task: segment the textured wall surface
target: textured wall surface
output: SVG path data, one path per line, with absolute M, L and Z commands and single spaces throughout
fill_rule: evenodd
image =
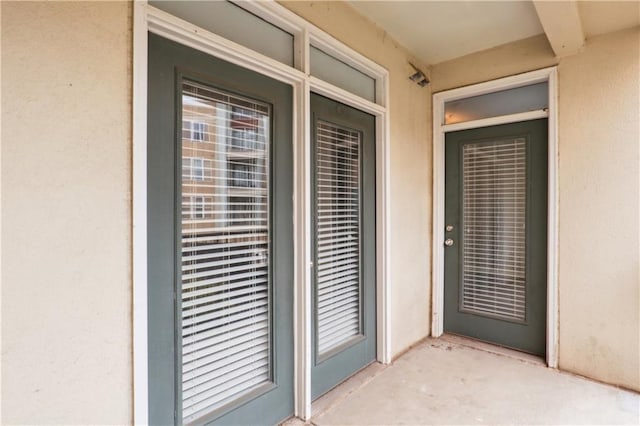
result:
M 640 29 L 596 37 L 588 42 L 584 53 L 562 59 L 559 65 L 560 219 L 559 275 L 560 303 L 560 368 L 640 391 L 640 272 L 639 267 L 640 227 Z
M 394 356 L 430 333 L 430 280 L 431 200 L 431 97 L 430 86 L 421 88 L 407 78 L 414 72 L 408 62 L 419 63 L 383 31 L 361 16 L 347 4 L 342 2 L 282 2 L 283 5 L 360 53 L 386 68 L 390 75 L 390 165 L 391 183 L 390 194 L 391 216 L 390 236 L 391 240 L 390 258 L 391 276 L 390 286 L 391 300 L 391 351 Z
M 2 267 L 2 424 L 128 424 L 132 420 L 131 289 L 130 152 L 131 6 L 125 2 L 71 3 L 49 2 L 2 2 Z
M 434 93 L 444 90 L 490 80 L 555 65 L 557 63 L 552 50 L 544 34 L 507 44 L 449 61 L 435 65 L 432 69 L 432 89 Z
M 434 66 L 432 72 L 434 91 L 438 91 L 507 76 L 558 64 L 559 164 L 559 368 L 640 391 L 640 274 L 639 270 L 640 222 L 640 31 L 636 28 L 590 39 L 580 54 L 556 60 L 546 40 L 536 37 L 466 56 Z

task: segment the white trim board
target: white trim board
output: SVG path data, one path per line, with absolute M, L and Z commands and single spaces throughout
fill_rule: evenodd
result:
M 557 175 L 558 165 L 557 117 L 557 67 L 551 67 L 517 75 L 437 93 L 433 95 L 433 189 L 432 294 L 432 322 L 431 333 L 433 337 L 442 336 L 444 329 L 444 232 L 445 222 L 444 218 L 445 170 L 445 136 L 446 132 L 548 117 L 548 238 L 547 254 L 548 258 L 547 281 L 547 335 L 546 362 L 549 367 L 557 368 L 558 364 L 558 183 Z M 528 85 L 548 81 L 549 110 L 533 111 L 449 125 L 444 125 L 444 104 L 448 102 L 465 98 Z
M 444 133 L 462 130 L 472 129 L 525 121 L 543 118 L 548 118 L 548 111 L 544 109 L 542 110 L 537 110 L 492 117 L 488 118 L 469 121 L 452 124 L 446 124 L 441 126 Z
M 134 2 L 133 19 L 133 99 L 132 118 L 133 134 L 132 173 L 133 239 L 132 243 L 133 307 L 133 354 L 134 424 L 141 425 L 148 424 L 148 348 L 147 293 L 147 81 L 148 27 L 145 4 L 140 2 Z
M 147 177 L 147 39 L 150 32 L 294 86 L 294 108 L 293 126 L 294 144 L 294 242 L 294 371 L 295 415 L 305 420 L 311 419 L 311 290 L 310 161 L 310 132 L 309 101 L 311 92 L 316 92 L 376 116 L 376 212 L 377 216 L 376 241 L 377 273 L 377 360 L 388 364 L 391 360 L 389 276 L 389 224 L 390 216 L 389 193 L 389 156 L 388 71 L 379 65 L 356 52 L 274 1 L 242 2 L 242 7 L 292 33 L 295 38 L 295 69 L 196 26 L 149 5 L 144 1 L 135 1 L 134 5 L 133 52 L 133 298 L 134 424 L 148 424 L 147 273 L 147 223 L 146 219 Z M 311 76 L 309 70 L 309 49 L 310 43 L 330 53 L 349 65 L 376 79 L 376 102 L 371 102 Z

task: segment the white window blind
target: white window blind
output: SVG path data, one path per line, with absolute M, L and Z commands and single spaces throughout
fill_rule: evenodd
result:
M 519 138 L 511 140 L 468 144 L 463 146 L 463 273 L 462 308 L 475 313 L 522 321 L 526 317 L 525 306 L 526 289 L 525 276 L 526 167 L 526 139 Z
M 182 92 L 182 266 L 181 307 L 182 417 L 184 423 L 188 423 L 242 397 L 257 387 L 272 380 L 271 361 L 269 254 L 269 182 L 268 173 L 270 109 L 267 105 L 216 90 L 196 83 L 184 82 Z M 194 140 L 191 126 L 193 122 L 204 123 L 198 128 L 205 133 Z M 250 140 L 243 139 L 245 135 L 251 135 Z
M 318 351 L 320 355 L 346 342 L 353 337 L 361 334 L 360 211 L 360 158 L 361 136 L 359 132 L 318 120 L 316 128 L 316 202 L 317 220 L 316 255 L 317 259 L 316 278 L 317 296 L 316 294 L 318 328 L 317 329 Z

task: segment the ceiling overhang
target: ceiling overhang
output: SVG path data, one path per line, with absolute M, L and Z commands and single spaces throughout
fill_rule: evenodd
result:
M 578 52 L 584 46 L 585 38 L 577 1 L 573 0 L 553 2 L 542 0 L 532 0 L 543 28 L 549 42 L 556 56 L 560 57 L 572 55 Z
M 587 38 L 640 25 L 640 1 L 595 1 L 573 0 L 552 1 L 544 0 L 472 1 L 468 0 L 452 1 L 433 1 L 429 0 L 407 1 L 402 0 L 388 1 L 367 1 L 349 0 L 350 4 L 359 12 L 381 27 L 425 64 L 434 65 L 474 53 L 539 35 L 544 33 L 556 57 L 572 55 L 581 51 Z

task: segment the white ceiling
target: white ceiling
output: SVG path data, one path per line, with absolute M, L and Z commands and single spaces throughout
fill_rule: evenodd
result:
M 494 1 L 351 1 L 352 6 L 383 28 L 398 41 L 427 64 L 434 64 L 478 51 L 544 33 L 533 5 L 530 1 L 499 2 Z
M 368 1 L 351 0 L 350 4 L 361 13 L 384 29 L 394 38 L 427 64 L 435 64 L 471 53 L 541 34 L 544 32 L 534 6 L 531 0 L 511 1 Z M 640 2 L 636 1 L 619 2 L 615 1 L 582 1 L 578 4 L 584 33 L 588 37 L 638 25 L 640 25 Z

